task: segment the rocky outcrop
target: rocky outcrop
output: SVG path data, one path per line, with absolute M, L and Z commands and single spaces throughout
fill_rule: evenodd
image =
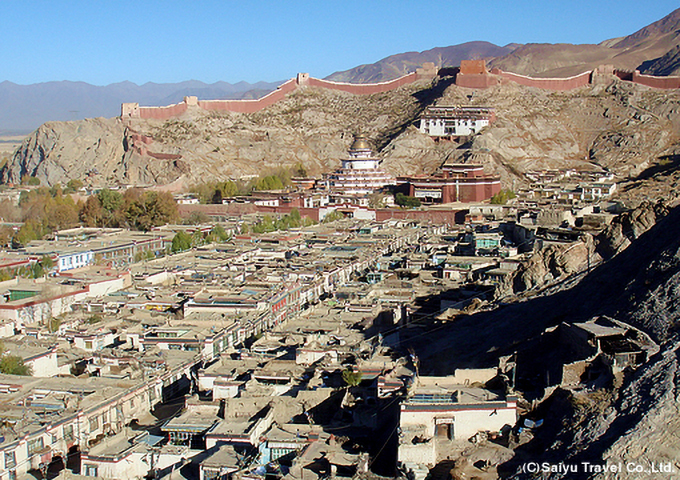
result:
M 669 209 L 664 203 L 657 203 L 643 202 L 640 206 L 630 211 L 624 213 L 616 217 L 612 222 L 598 237 L 597 253 L 604 259 L 609 259 L 626 248 L 636 239 L 655 225 L 661 219 L 668 215 Z
M 662 203 L 643 202 L 640 206 L 615 217 L 611 224 L 594 238 L 588 233 L 584 233 L 580 241 L 569 243 L 556 243 L 544 242 L 539 239 L 536 243 L 537 249 L 527 261 L 521 263 L 519 267 L 497 293 L 501 296 L 531 291 L 552 285 L 573 275 L 583 272 L 603 261 L 607 261 L 630 246 L 637 239 L 669 214 L 669 207 Z
M 19 183 L 24 176 L 34 176 L 40 178 L 43 184 L 51 185 L 60 182 L 64 183 L 73 178 L 85 179 L 95 170 L 100 169 L 104 170 L 122 161 L 124 152 L 123 143 L 123 126 L 117 120 L 100 118 L 73 122 L 50 122 L 43 125 L 29 137 L 25 139 L 10 161 L 0 172 L 0 180 L 4 183 Z
M 680 426 L 680 410 L 678 405 L 680 386 L 679 340 L 680 336 L 680 315 L 677 304 L 680 293 L 680 207 L 668 210 L 656 205 L 648 205 L 622 219 L 620 223 L 631 225 L 631 230 L 645 228 L 655 216 L 661 216 L 656 224 L 632 240 L 629 246 L 601 265 L 573 288 L 545 299 L 558 314 L 569 321 L 579 321 L 587 315 L 596 315 L 605 312 L 642 330 L 660 344 L 660 351 L 635 370 L 628 369 L 620 378 L 620 388 L 573 393 L 568 401 L 551 410 L 551 418 L 545 420 L 550 427 L 524 448 L 519 449 L 515 460 L 505 466 L 515 469 L 527 459 L 526 452 L 532 452 L 530 461 L 578 464 L 584 461 L 602 464 L 635 463 L 644 467 L 634 478 L 658 478 L 660 474 L 650 470 L 650 465 L 669 464 L 677 472 L 680 467 L 677 461 L 680 450 L 680 441 L 674 433 Z M 579 414 L 573 410 L 586 403 L 594 407 Z M 573 478 L 610 478 L 582 475 Z M 525 478 L 520 472 L 507 478 Z M 550 361 L 546 358 L 535 358 L 535 362 Z M 564 478 L 556 474 L 544 478 Z
M 536 289 L 564 278 L 568 276 L 585 270 L 588 266 L 588 256 L 593 253 L 592 238 L 587 234 L 583 240 L 569 244 L 559 243 L 550 244 L 540 249 L 530 257 L 527 261 L 522 263 L 513 276 L 511 284 L 512 292 L 517 293 Z

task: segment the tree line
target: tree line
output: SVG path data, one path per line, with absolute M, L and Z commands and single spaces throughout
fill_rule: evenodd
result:
M 190 192 L 195 194 L 201 204 L 221 204 L 223 199 L 238 196 L 243 196 L 248 195 L 255 191 L 281 190 L 292 185 L 292 177 L 306 177 L 308 173 L 302 165 L 298 164 L 297 166 L 290 168 L 280 168 L 276 169 L 269 175 L 262 175 L 249 181 L 244 181 L 240 180 L 236 181 L 214 181 L 206 182 L 194 185 L 190 188 Z
M 170 193 L 150 191 L 133 188 L 122 193 L 105 188 L 83 202 L 75 202 L 68 192 L 73 189 L 67 185 L 67 190 L 57 185 L 50 188 L 41 187 L 21 192 L 17 206 L 7 202 L 0 202 L 0 217 L 6 222 L 24 223 L 18 231 L 7 225 L 0 227 L 0 244 L 7 245 L 17 248 L 25 245 L 32 240 L 40 239 L 57 230 L 75 227 L 82 225 L 90 227 L 120 227 L 146 231 L 155 226 L 173 222 L 179 218 L 177 204 Z

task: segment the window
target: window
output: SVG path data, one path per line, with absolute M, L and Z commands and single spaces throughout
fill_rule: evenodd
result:
M 33 439 L 28 441 L 28 452 L 29 456 L 33 455 L 38 452 L 44 448 L 43 437 L 38 437 L 40 438 Z
M 89 419 L 89 422 L 90 432 L 97 430 L 99 427 L 99 418 L 97 417 L 93 417 Z
M 63 427 L 63 431 L 64 439 L 67 440 L 71 440 L 74 438 L 73 429 L 73 425 L 67 425 Z
M 5 452 L 4 456 L 5 464 L 5 468 L 8 469 L 14 468 L 16 465 L 16 460 L 15 453 L 16 452 L 13 451 L 9 452 Z
M 53 444 L 57 443 L 58 439 L 57 435 L 56 434 L 52 434 L 51 437 L 51 443 Z
M 14 470 L 10 470 L 9 472 L 8 479 L 11 480 L 17 480 L 16 471 Z
M 98 469 L 97 465 L 85 464 L 84 469 L 85 471 L 85 475 L 88 476 L 97 477 L 98 475 Z
M 91 341 L 86 341 L 85 344 L 85 349 L 92 349 L 93 347 L 93 342 Z

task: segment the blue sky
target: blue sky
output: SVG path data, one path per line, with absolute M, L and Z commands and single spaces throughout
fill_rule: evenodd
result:
M 305 1 L 235 1 L 77 0 L 0 0 L 0 79 L 22 84 L 64 80 L 81 81 L 101 85 L 128 80 L 138 84 L 149 82 L 165 83 L 194 79 L 206 82 L 273 81 L 291 78 L 299 71 L 321 78 L 334 72 L 373 62 L 390 55 L 410 51 L 418 51 L 483 39 L 501 46 L 510 43 L 597 43 L 609 38 L 627 35 L 663 17 L 678 7 L 677 0 L 655 0 L 650 2 L 597 0 L 498 1 L 494 0 L 436 1 L 369 0 Z

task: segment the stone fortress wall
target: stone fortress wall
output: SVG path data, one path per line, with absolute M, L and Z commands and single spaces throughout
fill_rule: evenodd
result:
M 535 78 L 521 75 L 509 72 L 505 72 L 493 68 L 492 73 L 500 75 L 503 80 L 510 81 L 522 85 L 539 88 L 547 90 L 560 91 L 569 90 L 585 86 L 591 83 L 591 72 L 585 72 L 579 75 L 566 78 Z
M 359 95 L 379 93 L 389 91 L 422 79 L 430 79 L 439 75 L 433 63 L 427 63 L 416 71 L 391 81 L 371 84 L 354 84 L 328 81 L 311 77 L 306 73 L 301 73 L 281 85 L 274 91 L 256 100 L 199 100 L 194 96 L 185 97 L 184 101 L 177 104 L 160 107 L 151 107 L 141 106 L 137 103 L 123 103 L 121 107 L 121 116 L 123 120 L 135 118 L 165 120 L 183 115 L 190 107 L 197 107 L 207 111 L 246 113 L 255 113 L 280 101 L 288 94 L 300 87 L 308 86 L 336 90 Z M 680 77 L 659 77 L 641 74 L 637 70 L 633 72 L 615 69 L 612 65 L 605 65 L 578 75 L 566 78 L 536 78 L 503 71 L 497 68 L 487 71 L 485 60 L 469 60 L 461 62 L 460 68 L 443 70 L 455 70 L 456 85 L 469 88 L 486 88 L 511 82 L 526 86 L 555 91 L 569 90 L 608 80 L 613 75 L 623 80 L 658 89 L 680 89 Z
M 537 78 L 503 71 L 497 68 L 487 71 L 484 60 L 462 61 L 459 71 L 456 76 L 456 85 L 471 88 L 488 88 L 495 85 L 513 82 L 521 85 L 555 91 L 569 90 L 604 81 L 609 81 L 612 75 L 624 80 L 654 88 L 665 89 L 671 89 L 680 88 L 680 77 L 659 77 L 641 74 L 637 70 L 633 72 L 617 69 L 612 65 L 602 65 L 595 69 L 584 72 L 578 75 L 565 78 Z
M 133 118 L 166 120 L 180 115 L 187 111 L 189 107 L 196 106 L 207 111 L 247 113 L 255 113 L 280 101 L 288 94 L 300 87 L 309 86 L 341 91 L 360 95 L 386 92 L 414 82 L 420 79 L 432 79 L 438 74 L 434 64 L 428 63 L 416 71 L 391 81 L 371 84 L 354 84 L 328 81 L 314 78 L 305 73 L 299 73 L 297 77 L 282 84 L 274 91 L 256 100 L 199 100 L 195 97 L 185 97 L 183 102 L 169 106 L 159 107 L 151 107 L 141 106 L 137 103 L 123 103 L 121 109 L 121 115 L 123 119 Z

